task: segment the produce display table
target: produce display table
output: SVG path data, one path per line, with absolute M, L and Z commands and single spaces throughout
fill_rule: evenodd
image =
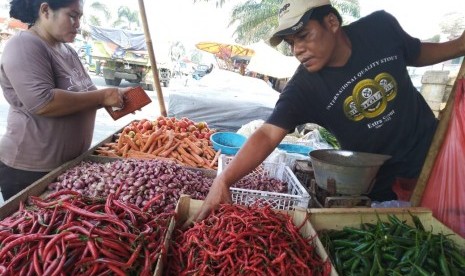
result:
M 373 226 L 381 222 L 388 223 L 393 216 L 406 225 L 415 226 L 417 222 L 412 218 L 416 217 L 427 231 L 431 231 L 431 235 L 442 235 L 454 243 L 459 253 L 463 255 L 465 251 L 465 240 L 433 217 L 430 210 L 423 208 L 308 208 L 311 198 L 294 175 L 289 176 L 299 193 L 293 197 L 299 197 L 295 205 L 289 205 L 285 208 L 279 204 L 271 205 L 275 212 L 285 213 L 292 217 L 294 225 L 299 226 L 300 235 L 304 238 L 315 237 L 311 242 L 320 258 L 330 262 L 331 270 L 331 275 L 338 275 L 333 259 L 329 259 L 330 255 L 326 244 L 319 239 L 321 231 L 336 230 L 343 230 L 347 228 L 359 229 L 365 222 Z M 96 156 L 95 153 L 103 146 L 116 140 L 123 128 L 102 141 L 77 158 L 62 165 L 34 183 L 24 190 L 4 203 L 0 208 L 0 219 L 4 219 L 21 209 L 22 204 L 32 197 L 45 197 L 51 193 L 48 187 L 67 171 L 77 166 L 83 162 L 91 162 L 100 164 L 128 160 L 120 157 L 112 157 Z M 158 259 L 153 275 L 162 275 L 166 264 L 168 249 L 173 238 L 176 226 L 180 225 L 199 210 L 203 201 L 194 199 L 188 196 L 181 196 L 176 202 L 176 216 L 172 216 L 164 241 L 165 251 Z M 191 167 L 183 167 L 183 169 L 198 173 L 211 181 L 218 174 L 216 170 Z M 238 189 L 252 197 L 248 197 L 247 202 L 240 200 L 235 203 L 249 205 L 253 204 L 259 197 L 253 194 L 264 195 L 269 198 L 269 192 L 250 192 L 245 189 Z M 459 264 L 460 273 L 465 269 L 460 267 L 462 258 L 449 256 L 444 260 L 452 266 Z M 227 164 L 226 159 L 220 157 L 220 170 Z M 164 189 L 157 192 L 164 198 L 170 196 Z M 273 167 L 276 172 L 288 172 L 289 168 L 279 170 Z M 141 200 L 136 204 L 143 205 Z M 304 201 L 304 206 L 298 206 Z M 342 265 L 338 264 L 338 270 Z

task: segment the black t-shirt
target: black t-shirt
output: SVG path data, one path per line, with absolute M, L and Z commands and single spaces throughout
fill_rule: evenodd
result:
M 352 44 L 352 55 L 344 67 L 326 67 L 315 73 L 310 73 L 301 65 L 282 92 L 274 110 L 267 122 L 292 131 L 297 125 L 311 122 L 323 126 L 332 132 L 340 142 L 342 148 L 348 150 L 392 155 L 392 157 L 380 171 L 378 177 L 382 174 L 389 175 L 391 181 L 396 177 L 416 178 L 419 174 L 437 124 L 436 118 L 424 99 L 413 85 L 407 71 L 406 67 L 415 61 L 420 52 L 420 41 L 408 35 L 393 16 L 383 11 L 378 11 L 351 24 L 343 27 Z

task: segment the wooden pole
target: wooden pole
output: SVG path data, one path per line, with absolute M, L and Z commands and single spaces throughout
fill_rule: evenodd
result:
M 443 142 L 448 129 L 451 116 L 454 107 L 454 103 L 457 87 L 458 79 L 464 77 L 465 77 L 465 59 L 464 59 L 456 79 L 454 83 L 445 108 L 443 113 L 441 114 L 439 123 L 431 144 L 426 158 L 414 190 L 411 197 L 410 201 L 413 207 L 416 207 L 420 205 L 422 197 L 436 160 L 438 154 Z M 444 185 L 448 185 L 445 182 Z
M 156 61 L 156 60 L 150 33 L 147 21 L 144 2 L 143 0 L 138 0 L 139 8 L 143 25 L 147 47 L 151 65 L 154 83 L 154 87 L 156 88 L 157 95 L 160 111 L 161 116 L 167 116 L 167 112 L 165 106 L 162 90 L 160 83 Z

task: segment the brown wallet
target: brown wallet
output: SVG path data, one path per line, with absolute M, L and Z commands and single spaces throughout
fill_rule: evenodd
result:
M 139 85 L 126 92 L 124 96 L 124 104 L 123 109 L 115 110 L 111 107 L 104 107 L 107 111 L 114 120 L 116 120 L 130 113 L 132 113 L 151 103 L 151 99 L 143 89 Z

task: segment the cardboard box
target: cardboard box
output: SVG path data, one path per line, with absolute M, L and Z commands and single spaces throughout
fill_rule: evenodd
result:
M 189 219 L 193 218 L 197 213 L 199 211 L 203 201 L 191 199 L 190 196 L 181 196 L 178 202 L 176 210 L 177 217 L 173 220 L 168 231 L 168 236 L 171 237 L 175 225 L 182 225 Z M 306 209 L 297 207 L 293 210 L 274 210 L 278 212 L 283 212 L 289 214 L 293 219 L 294 225 L 301 225 L 306 220 L 307 220 L 303 226 L 300 230 L 301 235 L 304 237 L 309 237 L 314 236 L 317 234 L 315 230 L 307 219 L 307 213 Z M 317 254 L 324 260 L 328 259 L 328 255 L 319 239 L 316 238 L 312 240 L 315 242 Z M 332 270 L 331 275 L 333 276 L 338 275 L 334 267 L 332 266 Z

